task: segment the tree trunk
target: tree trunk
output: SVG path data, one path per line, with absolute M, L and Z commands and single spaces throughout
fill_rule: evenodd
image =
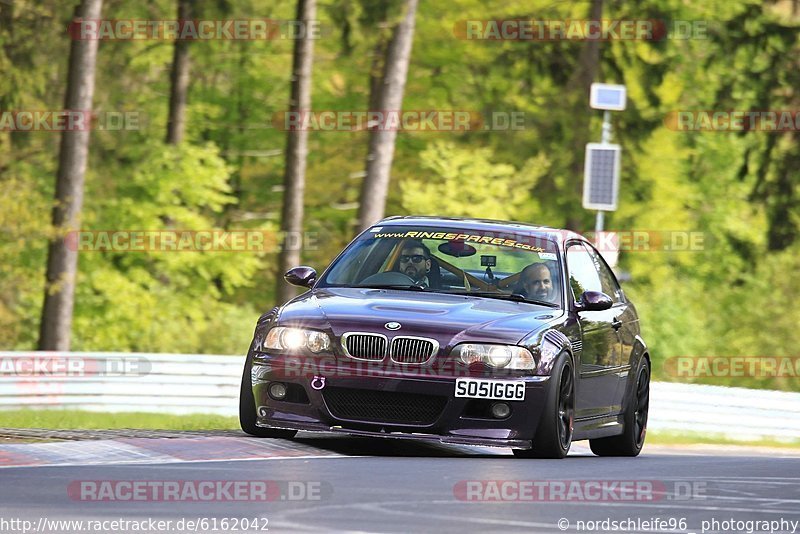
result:
M 299 264 L 302 241 L 306 163 L 308 150 L 308 131 L 303 129 L 288 130 L 284 182 L 284 194 L 282 210 L 281 229 L 283 236 L 279 255 L 276 297 L 279 305 L 296 296 L 295 288 L 283 281 L 283 274 L 291 268 Z M 303 38 L 296 40 L 294 46 L 290 102 L 289 112 L 311 112 L 311 84 L 314 40 L 306 33 Z M 307 29 L 316 16 L 316 0 L 297 0 L 297 20 L 304 22 Z
M 171 86 L 169 105 L 169 114 L 166 139 L 167 144 L 178 144 L 183 140 L 185 128 L 185 112 L 186 108 L 190 66 L 188 45 L 190 41 L 177 39 L 174 45 L 174 53 L 170 76 Z M 178 0 L 178 15 L 179 23 L 191 19 L 192 0 Z
M 67 232 L 79 229 L 79 221 L 83 200 L 84 178 L 87 165 L 90 132 L 88 123 L 85 129 L 62 132 L 56 186 L 55 204 L 52 214 L 52 220 L 56 235 L 49 244 L 44 303 L 41 318 L 39 342 L 39 350 L 69 350 L 77 267 L 78 251 L 66 245 Z M 73 40 L 71 44 L 65 109 L 88 112 L 92 110 L 98 40 Z M 101 19 L 102 0 L 83 0 L 76 10 L 76 19 Z
M 359 212 L 359 229 L 363 230 L 384 216 L 397 131 L 376 128 L 370 131 L 369 148 L 366 166 L 366 174 L 361 190 Z M 388 46 L 383 79 L 378 101 L 378 110 L 385 112 L 401 112 L 405 86 L 413 41 L 417 0 L 405 0 L 404 18 L 398 25 Z
M 585 145 L 590 141 L 590 134 L 589 130 L 592 110 L 589 105 L 591 85 L 596 79 L 600 70 L 601 47 L 601 40 L 588 40 L 581 51 L 578 62 L 577 69 L 570 79 L 568 89 L 574 98 L 575 120 L 573 131 L 574 135 L 572 153 L 574 157 L 569 179 L 572 184 L 572 193 L 582 199 L 584 168 Z M 569 214 L 564 222 L 566 228 L 577 231 L 583 231 L 580 221 L 585 212 L 582 210 L 578 213 Z M 603 0 L 592 0 L 589 20 L 602 20 Z
M 370 68 L 369 79 L 370 90 L 369 95 L 368 110 L 380 110 L 381 92 L 383 79 L 384 65 L 383 63 L 386 57 L 386 49 L 387 43 L 384 38 L 380 37 L 373 50 L 373 56 Z
M 370 89 L 368 107 L 369 110 L 379 110 L 382 85 L 385 68 L 385 63 L 387 52 L 387 48 L 392 32 L 386 29 L 389 27 L 389 12 L 390 6 L 388 2 L 378 4 L 377 18 L 370 22 L 378 27 L 376 43 L 373 48 L 371 64 L 369 74 L 369 85 Z
M 582 100 L 579 101 L 579 105 L 583 105 L 589 110 L 589 97 L 591 84 L 595 81 L 599 71 L 600 62 L 601 40 L 588 40 L 580 52 L 577 69 L 569 81 L 570 88 L 576 92 Z M 598 21 L 602 20 L 603 4 L 603 0 L 592 0 L 590 9 L 589 20 Z

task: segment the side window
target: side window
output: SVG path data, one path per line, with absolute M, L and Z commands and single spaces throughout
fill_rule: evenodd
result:
M 617 303 L 621 301 L 621 290 L 612 271 L 610 269 L 597 251 L 593 248 L 589 248 L 590 253 L 597 268 L 600 276 L 602 291 L 604 293 L 611 297 L 613 302 Z
M 568 246 L 567 251 L 567 268 L 569 275 L 569 280 L 575 302 L 579 299 L 581 294 L 586 291 L 602 291 L 602 283 L 594 260 L 590 255 L 588 250 L 581 243 L 575 243 Z

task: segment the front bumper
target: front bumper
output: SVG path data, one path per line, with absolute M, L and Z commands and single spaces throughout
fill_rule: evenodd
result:
M 456 377 L 405 375 L 400 377 L 395 374 L 360 376 L 349 376 L 345 373 L 324 373 L 325 384 L 322 390 L 311 386 L 313 380 L 318 388 L 320 375 L 288 377 L 279 358 L 261 357 L 253 359 L 251 375 L 258 426 L 285 429 L 349 433 L 353 435 L 437 441 L 442 443 L 505 447 L 524 449 L 531 448 L 550 383 L 548 376 L 530 376 L 514 378 L 526 382 L 524 401 L 506 401 L 511 407 L 511 413 L 507 418 L 499 419 L 475 414 L 468 404 L 472 399 L 454 397 Z M 431 424 L 411 424 L 377 420 L 347 419 L 335 416 L 326 402 L 324 388 L 332 388 L 404 394 L 437 396 L 447 398 L 443 408 Z M 305 394 L 292 402 L 275 400 L 268 395 L 268 384 L 276 381 L 301 387 Z

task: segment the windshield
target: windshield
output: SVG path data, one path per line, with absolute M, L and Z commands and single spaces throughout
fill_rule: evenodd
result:
M 371 287 L 462 294 L 466 293 L 492 298 L 536 302 L 554 307 L 561 306 L 562 270 L 555 242 L 509 231 L 503 233 L 435 227 L 392 227 L 374 227 L 353 242 L 335 262 L 319 282 L 318 287 Z

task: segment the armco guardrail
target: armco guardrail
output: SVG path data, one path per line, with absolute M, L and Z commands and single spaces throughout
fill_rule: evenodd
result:
M 0 409 L 75 409 L 112 412 L 131 411 L 183 414 L 198 413 L 237 415 L 239 387 L 244 356 L 126 353 L 100 353 L 0 352 Z M 675 383 L 653 382 L 651 390 L 649 429 L 660 431 L 693 432 L 722 435 L 734 439 L 800 440 L 800 393 Z
M 649 422 L 648 429 L 715 434 L 720 434 L 733 439 L 774 439 L 780 441 L 800 440 L 800 393 L 678 383 L 652 382 Z
M 0 352 L 0 409 L 42 408 L 78 409 L 96 411 L 135 411 L 182 414 L 189 413 L 205 413 L 237 416 L 239 388 L 244 360 L 243 356 L 197 355 L 180 354 L 48 352 Z

